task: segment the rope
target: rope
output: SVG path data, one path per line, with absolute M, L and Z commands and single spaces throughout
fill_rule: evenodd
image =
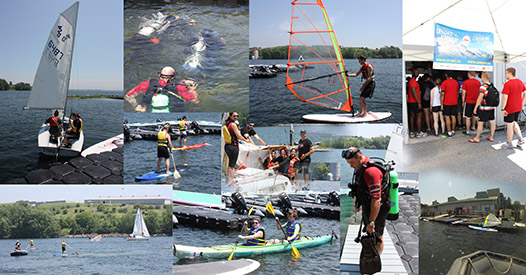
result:
M 512 266 L 513 266 L 513 258 L 510 258 L 510 261 L 508 266 L 506 270 L 504 271 L 500 271 L 496 268 L 491 259 L 487 253 L 488 252 L 484 252 L 484 254 L 488 260 L 493 270 L 500 274 L 506 274 L 510 271 Z M 475 272 L 476 275 L 483 274 L 477 271 L 479 270 L 476 269 L 474 264 L 471 258 L 468 258 L 468 261 L 472 268 Z

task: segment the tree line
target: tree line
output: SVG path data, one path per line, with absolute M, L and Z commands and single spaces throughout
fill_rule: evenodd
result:
M 170 234 L 172 229 L 172 212 L 171 205 L 156 206 L 146 205 L 133 205 L 133 211 L 125 204 L 98 204 L 96 210 L 84 204 L 71 205 L 63 204 L 59 207 L 39 207 L 31 206 L 27 201 L 19 201 L 15 203 L 0 205 L 0 239 L 45 238 L 55 238 L 67 235 L 120 233 L 129 234 L 133 231 L 136 210 L 139 206 L 150 234 Z
M 332 137 L 324 138 L 320 143 L 319 148 L 325 148 L 346 149 L 350 147 L 357 147 L 361 149 L 387 149 L 390 140 L 390 136 L 386 136 L 372 137 L 374 138 L 340 136 L 341 137 Z
M 385 46 L 383 47 L 374 49 L 370 49 L 366 47 L 341 47 L 341 51 L 343 59 L 355 59 L 364 54 L 366 58 L 381 59 L 397 59 L 402 58 L 402 52 L 400 48 L 393 46 Z M 260 59 L 288 59 L 288 46 L 276 46 L 278 47 L 258 48 L 258 54 Z M 322 53 L 326 51 L 325 46 L 314 46 L 310 48 L 315 52 L 305 49 L 302 51 L 298 50 L 294 53 L 298 56 L 291 56 L 291 59 L 297 60 L 301 54 L 305 59 L 310 58 L 315 58 L 316 56 L 314 52 L 318 53 Z M 249 51 L 249 57 L 251 57 L 253 53 L 253 47 Z
M 1 79 L 0 77 L 0 90 L 31 90 L 32 86 L 28 83 L 26 83 L 20 82 L 13 85 L 11 81 L 8 83 L 5 79 Z

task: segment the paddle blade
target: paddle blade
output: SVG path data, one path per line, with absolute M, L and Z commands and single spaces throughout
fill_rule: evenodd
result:
M 248 216 L 250 216 L 254 208 L 255 207 L 251 207 L 248 212 Z
M 173 173 L 174 179 L 178 179 L 182 177 L 181 176 L 180 174 L 177 170 L 176 171 L 174 167 L 174 175 Z
M 295 258 L 300 258 L 301 256 L 297 248 L 295 248 L 291 243 L 292 252 L 292 256 Z
M 228 261 L 231 261 L 233 257 L 235 251 L 237 247 L 237 242 L 236 245 L 233 250 L 229 257 L 228 256 Z
M 273 215 L 274 215 L 274 209 L 270 202 L 268 202 L 266 206 L 266 210 Z

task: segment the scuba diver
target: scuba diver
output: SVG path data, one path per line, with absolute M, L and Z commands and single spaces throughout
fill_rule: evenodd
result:
M 143 82 L 133 89 L 128 92 L 124 98 L 128 102 L 134 107 L 136 112 L 146 112 L 147 109 L 151 109 L 151 112 L 170 112 L 183 111 L 184 103 L 199 104 L 198 95 L 195 89 L 199 86 L 194 80 L 188 79 L 179 81 L 175 81 L 176 72 L 174 68 L 166 66 L 159 73 L 159 79 L 152 79 Z M 139 105 L 135 97 L 140 94 L 144 94 Z

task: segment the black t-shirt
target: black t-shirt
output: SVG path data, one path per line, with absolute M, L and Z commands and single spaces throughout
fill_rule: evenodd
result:
M 280 156 L 281 160 L 279 163 L 278 172 L 284 175 L 286 175 L 288 174 L 288 170 L 290 165 L 290 158 L 288 157 L 284 159 Z
M 307 138 L 304 140 L 300 139 L 298 143 L 298 157 L 299 157 L 301 162 L 310 162 L 311 160 L 310 155 L 305 157 L 302 161 L 301 156 L 308 153 L 313 145 L 312 146 L 312 142 Z
M 241 132 L 241 135 L 245 137 L 246 133 L 247 134 L 250 136 L 255 136 L 256 134 L 255 130 L 253 129 L 249 131 L 247 128 L 248 127 L 243 127 L 240 132 Z

